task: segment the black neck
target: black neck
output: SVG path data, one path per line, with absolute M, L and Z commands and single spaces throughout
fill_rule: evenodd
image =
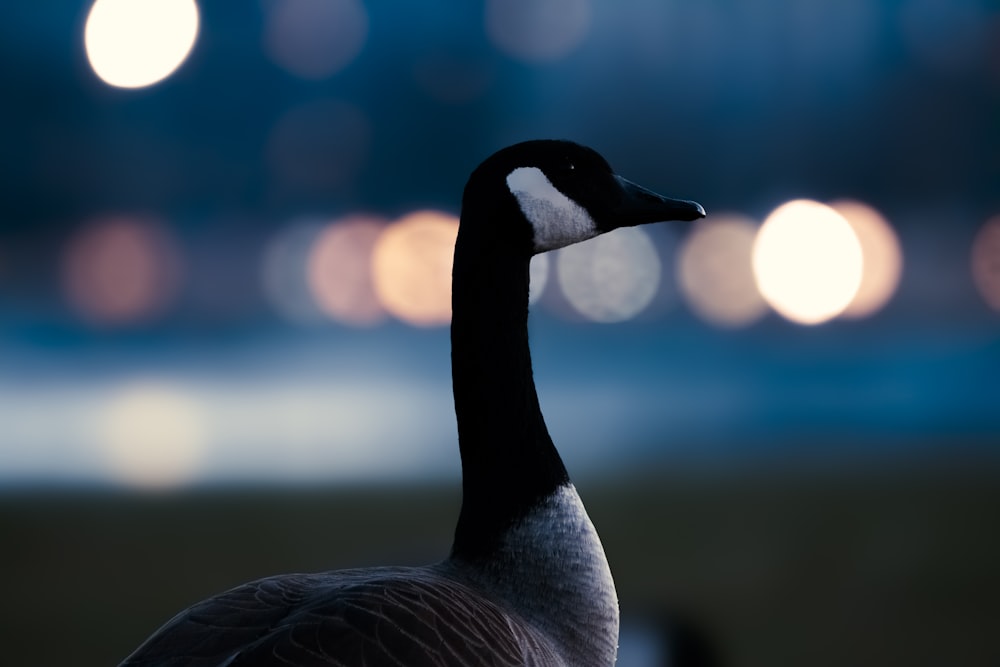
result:
M 542 416 L 533 379 L 527 331 L 530 254 L 487 238 L 479 231 L 494 224 L 517 224 L 511 220 L 491 221 L 476 220 L 479 229 L 460 227 L 453 269 L 452 371 L 463 479 L 463 501 L 452 552 L 453 557 L 475 559 L 487 557 L 496 549 L 505 530 L 568 479 L 567 473 L 549 435 Z

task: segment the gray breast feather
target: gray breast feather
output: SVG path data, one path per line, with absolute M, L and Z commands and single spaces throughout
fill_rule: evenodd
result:
M 505 666 L 559 666 L 564 664 L 545 637 L 467 586 L 442 575 L 433 568 L 378 568 L 311 575 L 284 575 L 248 583 L 194 605 L 167 623 L 122 663 L 121 667 L 261 667 L 268 666 L 325 667 L 403 666 L 408 667 L 447 667 L 460 665 Z

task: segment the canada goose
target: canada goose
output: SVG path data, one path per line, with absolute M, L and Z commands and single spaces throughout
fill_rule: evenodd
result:
M 706 215 L 699 203 L 663 198 L 616 175 L 597 152 L 569 141 L 528 141 L 498 151 L 474 170 L 465 188 L 453 267 L 452 374 L 463 478 L 463 500 L 450 556 L 440 563 L 414 568 L 391 567 L 276 576 L 248 583 L 194 605 L 170 620 L 122 663 L 123 667 L 144 665 L 201 667 L 398 665 L 408 667 L 478 665 L 610 666 L 616 660 L 619 620 L 617 595 L 603 547 L 545 427 L 534 384 L 527 336 L 529 261 L 534 254 L 570 245 L 620 227 L 669 220 L 693 220 Z

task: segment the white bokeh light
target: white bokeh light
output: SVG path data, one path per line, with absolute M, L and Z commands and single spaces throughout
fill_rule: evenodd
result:
M 862 280 L 854 297 L 842 313 L 843 318 L 861 318 L 870 316 L 885 306 L 895 292 L 901 277 L 903 266 L 903 255 L 897 235 L 884 217 L 867 204 L 850 200 L 841 200 L 830 204 L 852 227 L 860 242 L 863 258 Z
M 558 283 L 566 298 L 576 311 L 588 319 L 597 322 L 620 322 L 634 317 L 650 304 L 660 287 L 661 275 L 661 263 L 655 247 L 645 231 L 635 226 L 617 230 L 582 243 L 559 250 L 556 261 Z
M 189 481 L 196 475 L 203 459 L 206 440 L 205 425 L 196 403 L 180 391 L 161 382 L 138 382 L 121 388 L 108 400 L 100 414 L 96 434 L 112 473 L 118 480 L 130 485 L 153 488 L 169 487 Z
M 194 0 L 96 0 L 90 10 L 85 24 L 84 39 L 85 50 L 91 66 L 96 74 L 109 85 L 124 88 L 140 88 L 159 82 L 175 71 L 189 55 L 197 37 L 199 26 L 199 12 Z
M 800 324 L 818 324 L 837 316 L 850 304 L 861 284 L 863 267 L 862 250 L 857 236 L 848 222 L 829 206 L 810 200 L 794 200 L 779 207 L 769 215 L 759 230 L 754 244 L 752 257 L 754 274 L 761 296 L 783 317 Z
M 538 254 L 531 259 L 529 277 L 529 304 L 537 302 L 543 294 L 547 285 L 550 268 L 549 254 Z

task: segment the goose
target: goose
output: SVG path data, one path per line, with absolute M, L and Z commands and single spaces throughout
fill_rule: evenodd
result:
M 595 150 L 564 140 L 533 140 L 509 146 L 488 157 L 471 173 L 464 191 L 453 264 L 452 377 L 462 471 L 462 501 L 450 555 L 441 562 L 421 567 L 382 567 L 275 576 L 247 583 L 197 603 L 173 617 L 120 664 L 124 667 L 403 666 L 407 667 L 486 666 L 607 667 L 616 660 L 619 624 L 618 598 L 603 546 L 546 428 L 533 379 L 527 332 L 530 257 L 579 242 L 620 227 L 671 220 L 692 221 L 706 214 L 696 202 L 663 197 L 618 176 Z

